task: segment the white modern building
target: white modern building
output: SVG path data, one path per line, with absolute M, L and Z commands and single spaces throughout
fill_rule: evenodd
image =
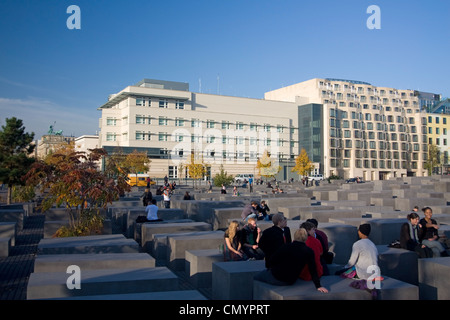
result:
M 209 165 L 209 176 L 214 176 L 222 164 L 229 174 L 246 173 L 257 173 L 256 162 L 266 150 L 270 153 L 272 161 L 281 167 L 277 179 L 287 179 L 298 176 L 291 172 L 295 158 L 304 147 L 316 167 L 316 171 L 326 176 L 337 175 L 346 178 L 358 176 L 368 180 L 374 180 L 411 175 L 422 176 L 426 174 L 424 167 L 427 150 L 426 112 L 421 110 L 418 98 L 413 91 L 374 86 L 364 82 L 335 79 L 313 79 L 265 93 L 264 99 L 253 99 L 191 92 L 187 83 L 145 79 L 110 96 L 107 102 L 98 108 L 101 112 L 99 142 L 110 153 L 119 152 L 145 151 L 151 159 L 150 175 L 154 177 L 185 178 L 185 172 L 179 172 L 180 164 L 189 160 L 191 154 Z

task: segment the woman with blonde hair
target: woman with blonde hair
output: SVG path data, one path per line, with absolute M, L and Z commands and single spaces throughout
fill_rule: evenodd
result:
M 224 237 L 225 243 L 224 250 L 224 254 L 225 260 L 232 261 L 246 260 L 246 257 L 244 253 L 241 248 L 240 237 L 240 231 L 239 222 L 235 220 L 230 222 L 228 229 L 225 232 Z

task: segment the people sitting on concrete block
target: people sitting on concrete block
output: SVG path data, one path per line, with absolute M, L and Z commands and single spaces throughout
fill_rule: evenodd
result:
M 247 223 L 241 231 L 241 245 L 244 252 L 248 257 L 249 259 L 254 260 L 260 260 L 264 259 L 264 252 L 260 249 L 258 244 L 260 240 L 261 234 L 261 229 L 257 226 L 256 219 L 252 217 L 248 219 Z
M 247 222 L 249 218 L 257 218 L 258 214 L 257 208 L 258 206 L 258 202 L 254 201 L 251 201 L 251 203 L 246 205 L 243 210 L 241 214 L 242 220 L 245 220 L 243 221 Z
M 315 227 L 315 235 L 314 233 L 315 238 L 319 240 L 322 246 L 323 252 L 321 256 L 321 262 L 323 269 L 323 275 L 329 275 L 329 270 L 327 265 L 333 263 L 334 255 L 333 253 L 329 251 L 329 248 L 328 237 L 324 231 L 318 229 L 318 223 L 317 219 L 313 218 L 309 219 L 305 221 L 313 223 Z
M 147 221 L 151 222 L 162 221 L 164 220 L 158 218 L 158 207 L 156 204 L 156 199 L 151 199 L 151 201 L 149 205 L 148 204 L 145 210 L 147 217 Z
M 323 274 L 323 267 L 321 262 L 321 258 L 323 251 L 322 245 L 319 240 L 315 238 L 315 226 L 312 222 L 306 222 L 301 223 L 300 228 L 304 228 L 308 234 L 307 240 L 305 242 L 306 245 L 313 250 L 317 273 L 317 276 L 320 278 Z M 310 273 L 308 268 L 305 266 L 299 275 L 299 278 L 307 281 L 311 281 L 312 279 L 311 273 Z
M 439 240 L 440 238 L 438 234 L 439 225 L 436 220 L 432 218 L 433 213 L 431 207 L 426 207 L 421 210 L 424 212 L 424 217 L 419 221 L 419 225 L 420 225 L 423 231 L 422 236 L 422 244 L 430 248 L 433 252 L 433 257 L 444 257 L 448 256 L 447 251 Z
M 337 273 L 346 278 L 356 278 L 364 280 L 367 280 L 373 276 L 373 268 L 378 266 L 378 251 L 374 243 L 369 238 L 371 228 L 370 224 L 366 223 L 359 226 L 358 231 L 358 235 L 360 239 L 353 244 L 350 258 L 344 269 L 337 272 Z
M 258 220 L 263 220 L 267 221 L 271 220 L 270 209 L 267 204 L 265 200 L 262 200 L 258 206 L 257 208 L 258 214 Z
M 278 213 L 272 216 L 272 220 L 273 226 L 263 231 L 261 238 L 259 242 L 259 246 L 264 253 L 265 257 L 265 266 L 270 269 L 271 263 L 271 259 L 273 255 L 279 248 L 285 244 L 288 244 L 292 242 L 290 229 L 287 225 L 287 220 L 282 213 Z
M 183 199 L 184 200 L 191 200 L 192 199 L 189 192 L 187 191 L 186 191 L 184 196 Z
M 239 222 L 233 219 L 230 223 L 227 229 L 224 234 L 224 261 L 236 261 L 247 260 L 248 258 L 242 249 L 242 245 L 240 241 L 241 235 L 241 231 L 239 226 Z
M 420 217 L 416 212 L 412 212 L 406 216 L 408 221 L 401 226 L 400 235 L 400 247 L 407 250 L 416 252 L 420 258 L 425 258 L 432 257 L 432 251 L 421 242 L 422 237 L 423 233 L 423 229 L 419 223 Z
M 308 236 L 306 229 L 300 228 L 294 233 L 294 240 L 292 243 L 281 246 L 274 254 L 271 259 L 271 267 L 264 270 L 255 275 L 254 280 L 260 281 L 279 286 L 284 286 L 293 285 L 298 279 L 299 273 L 307 265 L 312 276 L 312 280 L 317 290 L 324 293 L 328 292 L 327 288 L 321 286 L 320 279 L 318 276 L 314 257 L 314 253 L 312 249 L 306 246 L 305 242 Z

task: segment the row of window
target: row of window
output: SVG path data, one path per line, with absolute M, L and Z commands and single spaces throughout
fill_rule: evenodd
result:
M 440 117 L 434 117 L 435 119 L 434 123 L 437 124 L 441 123 L 440 122 Z M 428 116 L 428 123 L 433 123 L 433 116 Z M 446 117 L 442 117 L 442 122 L 443 124 L 447 124 L 447 119 Z
M 374 94 L 377 95 L 379 94 L 382 97 L 388 94 L 392 97 L 400 97 L 403 99 L 408 98 L 414 98 L 414 92 L 400 92 L 394 89 L 390 89 L 388 93 L 385 89 L 378 90 L 378 88 L 366 87 L 356 87 L 353 85 L 334 83 L 319 81 L 319 89 L 324 89 L 338 91 L 352 92 L 355 93 L 362 94 L 365 92 L 370 95 Z
M 198 128 L 202 126 L 202 123 L 206 123 L 206 128 L 214 128 L 229 129 L 244 130 L 247 126 L 250 131 L 256 131 L 261 128 L 266 132 L 271 132 L 272 129 L 276 129 L 276 132 L 280 133 L 284 133 L 286 127 L 279 125 L 262 124 L 262 125 L 255 123 L 246 124 L 242 122 L 235 122 L 223 121 L 219 122 L 214 120 L 208 120 L 204 121 L 197 119 L 193 119 L 189 120 L 181 118 L 175 118 L 175 126 L 180 127 L 186 126 L 190 122 L 190 127 Z M 157 119 L 149 116 L 143 115 L 135 115 L 135 124 L 151 124 L 153 119 Z M 158 122 L 158 125 L 165 126 L 169 125 L 169 118 L 160 116 L 162 117 L 157 118 Z M 106 120 L 106 126 L 117 126 L 117 119 L 109 117 Z M 296 129 L 292 128 L 291 127 L 291 133 Z
M 167 99 L 158 99 L 158 101 L 154 101 L 152 98 L 146 97 L 140 97 L 136 98 L 136 106 L 146 106 L 151 107 L 153 103 L 157 103 L 158 107 L 161 108 L 168 108 L 169 104 L 169 100 Z M 184 101 L 179 100 L 175 100 L 175 109 L 184 109 L 185 105 Z
M 397 123 L 402 123 L 415 124 L 415 117 L 407 117 L 399 115 L 395 117 L 392 115 L 386 115 L 377 113 L 371 114 L 373 113 L 368 113 L 356 112 L 352 111 L 351 114 L 351 119 L 360 120 L 371 121 L 373 120 L 382 122 L 393 123 L 395 118 Z M 331 119 L 340 119 L 340 120 L 349 118 L 348 112 L 331 108 L 333 109 L 329 109 L 329 114 Z M 424 122 L 427 120 L 423 117 L 422 121 Z
M 376 160 L 357 160 L 359 159 L 353 161 L 354 167 L 358 168 L 373 169 L 407 169 L 409 168 L 414 169 L 418 169 L 418 164 L 414 161 L 410 162 L 406 161 Z M 340 160 L 336 159 L 331 159 L 330 166 L 334 168 L 338 168 L 340 163 L 341 162 L 342 167 L 346 168 L 350 168 L 352 161 L 349 159 L 345 159 L 341 161 Z
M 405 152 L 392 151 L 358 150 L 354 150 L 354 158 L 359 159 L 363 159 L 361 158 L 368 159 L 400 159 L 400 154 L 402 159 L 407 160 L 411 159 L 414 160 L 419 160 L 419 152 Z M 352 150 L 346 149 L 342 150 L 338 149 L 330 149 L 330 158 L 341 158 L 348 159 L 352 158 Z M 422 153 L 423 160 L 426 160 L 427 156 L 427 153 Z M 414 151 L 419 151 L 418 149 Z
M 378 149 L 376 141 L 358 140 L 353 141 L 349 139 L 342 140 L 338 139 L 330 139 L 330 148 L 347 148 L 364 149 L 395 150 L 399 150 L 399 146 L 401 150 L 410 151 L 420 151 L 420 143 L 404 143 L 392 142 L 378 141 Z M 423 144 L 421 149 L 426 150 L 427 149 L 427 145 Z

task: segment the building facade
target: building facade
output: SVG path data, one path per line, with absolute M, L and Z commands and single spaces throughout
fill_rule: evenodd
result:
M 170 178 L 184 178 L 187 172 L 179 172 L 182 164 L 189 162 L 191 154 L 208 166 L 208 176 L 214 176 L 222 165 L 229 174 L 248 173 L 257 173 L 256 162 L 267 149 L 274 163 L 280 163 L 283 178 L 293 175 L 289 169 L 293 162 L 291 156 L 298 154 L 298 126 L 296 114 L 298 106 L 294 103 L 206 94 L 190 92 L 187 84 L 175 82 L 144 79 L 135 85 L 127 87 L 119 93 L 110 96 L 108 102 L 99 108 L 102 113 L 99 124 L 100 128 L 99 138 L 102 147 L 106 147 L 109 153 L 117 151 L 128 153 L 136 149 L 147 153 L 151 160 L 149 175 L 160 179 L 166 175 Z
M 441 169 L 444 169 L 444 171 L 448 171 L 449 167 L 450 138 L 450 115 L 446 114 L 428 113 L 427 116 L 428 143 L 429 144 L 433 144 L 437 146 L 439 150 L 440 156 Z
M 345 178 L 356 177 L 361 177 L 365 180 L 377 180 L 405 176 L 422 176 L 427 174 L 424 165 L 427 158 L 427 139 L 426 116 L 425 110 L 421 109 L 418 97 L 413 90 L 400 90 L 393 88 L 374 86 L 366 82 L 336 79 L 312 79 L 301 83 L 271 91 L 265 94 L 265 99 L 296 102 L 300 104 L 312 104 L 317 109 L 321 109 L 322 121 L 323 152 L 320 156 L 321 162 L 321 168 L 325 176 L 337 175 Z M 307 126 L 315 127 L 314 121 L 310 123 L 306 120 L 299 124 L 300 132 Z
M 228 174 L 249 173 L 257 174 L 256 163 L 267 149 L 276 165 L 282 167 L 276 179 L 284 180 L 299 177 L 291 171 L 295 159 L 303 147 L 315 165 L 316 172 L 326 176 L 337 175 L 344 178 L 361 177 L 366 180 L 375 180 L 406 176 L 422 176 L 427 174 L 424 165 L 427 158 L 427 113 L 421 109 L 419 98 L 415 91 L 375 86 L 365 82 L 335 79 L 320 79 L 316 78 L 265 93 L 264 100 L 189 92 L 189 85 L 185 83 L 145 79 L 110 96 L 107 102 L 98 108 L 101 112 L 99 141 L 101 147 L 105 147 L 109 153 L 119 151 L 127 153 L 136 150 L 146 152 L 151 159 L 150 176 L 155 177 L 184 178 L 187 172 L 180 172 L 181 164 L 188 162 L 191 154 L 209 166 L 208 176 L 214 176 L 222 164 Z

